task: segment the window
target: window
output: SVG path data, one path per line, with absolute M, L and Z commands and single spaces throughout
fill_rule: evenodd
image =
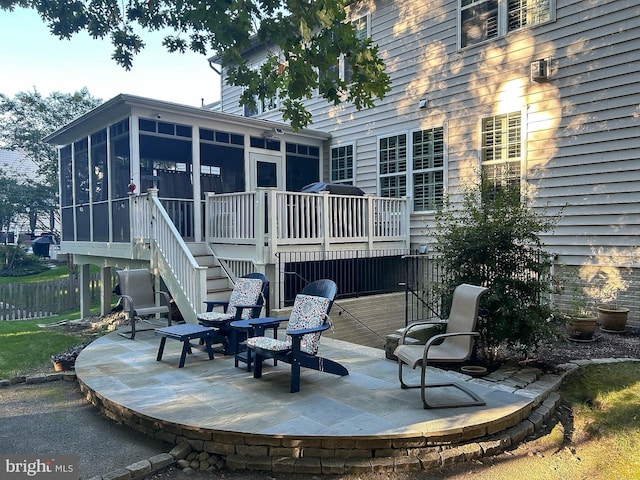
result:
M 555 10 L 555 0 L 460 0 L 460 48 L 472 45 L 503 35 L 511 31 L 517 30 L 530 25 L 534 25 L 552 20 Z
M 243 111 L 245 117 L 251 117 L 256 116 L 270 111 L 277 110 L 280 106 L 279 91 L 274 96 L 261 100 L 257 95 L 253 97 L 254 102 L 254 106 L 250 106 L 246 105 L 244 107 L 244 113 Z M 251 68 L 256 71 L 260 71 L 260 67 Z
M 407 190 L 407 180 L 406 176 L 407 168 L 407 144 L 406 134 L 403 134 L 379 139 L 379 163 L 380 185 L 380 195 L 383 197 L 397 198 L 406 196 Z
M 370 37 L 369 24 L 369 16 L 365 15 L 354 20 L 350 22 L 355 26 L 357 38 L 361 40 L 364 40 Z M 352 67 L 348 59 L 343 54 L 341 58 L 343 76 L 342 77 L 347 84 L 351 82 L 353 71 Z
M 413 132 L 412 141 L 413 158 L 412 162 L 413 170 L 413 211 L 426 211 L 433 210 L 442 205 L 444 192 L 444 142 L 443 127 Z
M 522 142 L 521 119 L 521 112 L 514 112 L 483 119 L 481 137 L 482 144 L 481 151 L 482 173 L 485 181 L 489 182 L 493 187 L 493 191 L 503 188 L 519 188 L 521 175 Z
M 442 205 L 445 188 L 445 167 L 444 126 L 412 132 L 410 136 L 403 134 L 379 139 L 379 162 L 380 196 L 397 198 L 411 194 L 413 211 L 431 211 Z M 410 137 L 410 148 L 406 147 Z
M 337 60 L 336 64 L 329 68 L 328 72 L 324 73 L 325 76 L 338 78 L 344 80 L 345 83 L 349 84 L 352 78 L 353 70 L 347 58 L 343 53 Z M 350 21 L 355 26 L 357 38 L 363 40 L 370 37 L 370 15 L 367 14 Z M 323 72 L 320 72 L 320 81 L 322 80 Z
M 251 117 L 256 116 L 269 111 L 276 110 L 279 106 L 279 100 L 277 96 L 272 97 L 261 101 L 257 96 L 254 97 L 255 105 L 254 107 L 244 105 L 244 117 Z
M 346 146 L 332 147 L 331 151 L 330 170 L 331 183 L 340 183 L 353 185 L 353 165 L 354 161 L 353 154 L 353 145 L 344 145 Z

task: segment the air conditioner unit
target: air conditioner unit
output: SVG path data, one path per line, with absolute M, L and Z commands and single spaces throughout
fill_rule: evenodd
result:
M 535 61 L 531 63 L 530 68 L 530 74 L 532 82 L 544 82 L 550 80 L 550 66 L 551 62 L 549 58 L 543 58 Z

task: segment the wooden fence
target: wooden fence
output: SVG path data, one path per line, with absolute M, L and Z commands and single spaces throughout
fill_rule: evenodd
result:
M 79 309 L 79 288 L 77 275 L 72 274 L 66 278 L 45 282 L 22 284 L 12 284 L 0 285 L 0 321 L 23 319 L 35 319 L 55 315 L 73 309 Z M 90 278 L 90 302 L 99 301 L 100 289 L 99 274 L 92 274 Z

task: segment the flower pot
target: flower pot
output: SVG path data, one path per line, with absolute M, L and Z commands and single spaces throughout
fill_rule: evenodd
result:
M 480 377 L 486 375 L 488 372 L 486 367 L 482 366 L 471 365 L 468 365 L 460 367 L 460 371 L 465 374 L 469 375 L 473 377 Z
M 568 317 L 567 322 L 567 331 L 569 336 L 569 340 L 579 342 L 592 342 L 595 340 L 594 335 L 597 325 L 597 316 L 577 316 L 575 317 Z
M 629 309 L 624 307 L 617 307 L 597 306 L 598 318 L 602 331 L 613 333 L 625 333 L 628 317 Z
M 70 370 L 74 368 L 75 361 L 73 360 L 52 360 L 53 364 L 54 371 L 58 372 Z

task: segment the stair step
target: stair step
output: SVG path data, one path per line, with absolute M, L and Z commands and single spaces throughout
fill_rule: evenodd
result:
M 207 289 L 207 294 L 213 294 L 228 293 L 230 294 L 233 290 L 232 288 L 214 288 L 210 289 Z

